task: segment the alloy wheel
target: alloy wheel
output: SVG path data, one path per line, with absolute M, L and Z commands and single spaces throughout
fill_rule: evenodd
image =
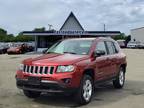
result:
M 85 101 L 89 101 L 92 95 L 92 85 L 91 81 L 87 79 L 84 84 L 83 87 L 83 96 L 85 100 Z

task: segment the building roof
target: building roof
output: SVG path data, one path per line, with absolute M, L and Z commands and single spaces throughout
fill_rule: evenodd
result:
M 144 27 L 138 27 L 140 28 L 131 29 L 131 31 L 140 29 L 144 29 Z
M 84 29 L 78 20 L 75 16 L 73 12 L 72 11 L 69 15 L 60 29 L 60 31 L 64 31 L 75 30 L 80 30 L 84 31 Z
M 82 35 L 85 36 L 115 36 L 120 35 L 121 32 L 119 31 L 84 31 L 84 29 L 73 13 L 72 11 L 62 26 L 59 31 L 52 30 L 50 31 L 44 31 L 40 32 L 36 31 L 25 31 L 24 30 L 23 35 L 40 36 L 78 36 L 76 35 L 80 36 Z

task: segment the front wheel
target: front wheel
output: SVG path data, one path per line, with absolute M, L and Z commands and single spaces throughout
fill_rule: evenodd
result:
M 28 97 L 29 98 L 36 98 L 40 96 L 41 92 L 30 91 L 28 90 L 23 90 L 24 95 Z
M 88 75 L 84 75 L 81 81 L 81 83 L 78 91 L 76 95 L 76 99 L 78 103 L 82 105 L 87 104 L 91 101 L 92 96 L 93 92 L 93 82 L 92 78 Z
M 113 79 L 113 86 L 116 88 L 123 88 L 125 81 L 125 75 L 124 68 L 121 67 L 118 75 L 114 81 Z

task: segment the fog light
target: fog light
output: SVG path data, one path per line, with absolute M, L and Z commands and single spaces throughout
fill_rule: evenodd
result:
M 63 82 L 67 84 L 68 84 L 72 81 L 71 80 L 70 78 L 69 78 L 62 79 Z

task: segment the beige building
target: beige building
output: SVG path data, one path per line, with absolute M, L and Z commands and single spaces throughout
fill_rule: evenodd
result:
M 133 42 L 134 40 L 137 41 L 144 42 L 144 27 L 139 28 L 133 29 L 131 31 L 131 36 Z

